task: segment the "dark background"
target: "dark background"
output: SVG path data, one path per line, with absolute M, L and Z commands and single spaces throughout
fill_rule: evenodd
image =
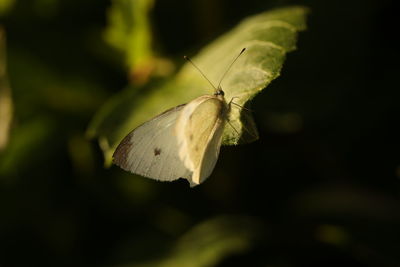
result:
M 192 54 L 247 16 L 277 7 L 296 4 L 306 5 L 311 9 L 307 31 L 299 34 L 298 50 L 288 54 L 281 76 L 253 100 L 252 106 L 261 137 L 253 144 L 223 148 L 214 174 L 203 184 L 191 190 L 185 181 L 162 183 L 128 174 L 116 167 L 103 169 L 102 154 L 96 142 L 85 139 L 85 132 L 92 117 L 105 101 L 128 84 L 128 75 L 117 59 L 111 60 L 101 35 L 107 24 L 106 10 L 112 4 L 108 1 L 16 1 L 10 10 L 1 15 L 1 23 L 7 34 L 8 70 L 15 108 L 10 144 L 0 155 L 0 266 L 75 266 L 128 264 L 163 257 L 182 235 L 200 223 L 222 215 L 246 216 L 261 226 L 249 249 L 222 257 L 215 266 L 400 266 L 399 181 L 400 177 L 399 138 L 399 76 L 398 5 L 393 1 L 256 1 L 204 1 L 156 0 L 151 16 L 157 53 L 173 60 L 180 66 L 184 54 Z

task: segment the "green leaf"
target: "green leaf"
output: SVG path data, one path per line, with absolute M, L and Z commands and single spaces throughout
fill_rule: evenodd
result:
M 232 100 L 238 105 L 243 106 L 274 79 L 279 76 L 286 54 L 296 48 L 297 32 L 306 29 L 306 16 L 308 9 L 304 7 L 287 7 L 252 16 L 244 20 L 237 26 L 200 51 L 199 55 L 192 59 L 195 63 L 207 76 L 216 85 L 231 62 L 243 48 L 247 48 L 246 52 L 239 58 L 222 82 L 222 87 L 225 92 L 225 97 L 228 102 Z M 167 109 L 180 104 L 188 102 L 201 95 L 214 93 L 214 90 L 192 65 L 186 63 L 175 77 L 161 85 L 153 88 L 146 88 L 147 94 L 139 95 L 129 92 L 133 89 L 128 89 L 110 100 L 97 114 L 90 125 L 88 131 L 89 137 L 98 137 L 106 159 L 106 164 L 110 164 L 112 154 L 119 142 L 127 133 L 140 124 Z M 230 115 L 230 123 L 225 126 L 223 145 L 231 145 L 256 140 L 257 132 L 251 114 L 244 109 L 232 105 Z
M 112 46 L 123 53 L 125 56 L 126 63 L 130 69 L 134 70 L 148 64 L 148 61 L 152 60 L 153 55 L 152 46 L 152 39 L 149 18 L 148 14 L 153 6 L 155 0 L 138 0 L 134 1 L 128 0 L 113 0 L 112 5 L 108 12 L 108 18 L 109 24 L 104 33 L 105 40 Z
M 146 267 L 150 266 L 157 267 L 194 267 L 215 266 L 225 258 L 229 256 L 244 252 L 250 248 L 257 241 L 257 237 L 264 233 L 258 221 L 251 217 L 239 216 L 220 216 L 201 223 L 191 229 L 179 239 L 171 249 L 170 253 L 156 260 L 149 262 L 144 262 L 126 265 L 133 267 Z

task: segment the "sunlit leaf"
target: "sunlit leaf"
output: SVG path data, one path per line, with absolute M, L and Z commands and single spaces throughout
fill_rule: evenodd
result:
M 306 28 L 305 20 L 308 10 L 303 7 L 289 7 L 274 10 L 249 17 L 243 21 L 237 26 L 200 51 L 198 56 L 192 59 L 214 84 L 217 84 L 231 62 L 238 54 L 243 47 L 247 48 L 246 52 L 236 62 L 222 83 L 227 102 L 232 100 L 242 107 L 274 79 L 279 76 L 286 54 L 296 48 L 297 33 Z M 192 65 L 186 64 L 176 76 L 162 85 L 151 90 L 145 95 L 138 96 L 124 92 L 109 101 L 94 119 L 88 130 L 88 136 L 97 137 L 105 154 L 106 162 L 110 163 L 112 153 L 119 142 L 130 130 L 166 109 L 189 101 L 204 94 L 212 94 L 214 90 Z M 231 145 L 251 141 L 257 138 L 257 132 L 251 114 L 244 109 L 232 107 L 230 115 L 230 125 L 226 124 L 223 140 L 223 145 Z M 118 119 L 118 126 L 114 123 Z

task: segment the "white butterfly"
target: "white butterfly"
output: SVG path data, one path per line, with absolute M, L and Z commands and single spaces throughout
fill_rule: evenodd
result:
M 201 183 L 210 176 L 216 164 L 221 146 L 223 130 L 230 110 L 230 105 L 226 102 L 223 91 L 220 85 L 223 78 L 236 60 L 245 50 L 244 48 L 227 69 L 217 86 L 214 94 L 201 96 L 186 104 L 180 105 L 164 112 L 134 129 L 121 141 L 113 155 L 113 162 L 124 170 L 150 178 L 162 181 L 171 181 L 181 178 L 187 179 L 192 187 Z M 208 81 L 212 84 L 190 59 L 184 57 L 192 63 Z

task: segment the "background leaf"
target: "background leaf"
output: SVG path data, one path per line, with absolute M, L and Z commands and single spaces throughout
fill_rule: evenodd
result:
M 305 29 L 305 22 L 307 9 L 303 7 L 290 7 L 273 10 L 250 17 L 244 20 L 232 30 L 219 38 L 200 52 L 193 60 L 196 64 L 216 86 L 229 65 L 243 47 L 247 48 L 246 52 L 236 62 L 222 83 L 222 87 L 225 92 L 225 97 L 228 102 L 233 98 L 236 104 L 243 106 L 274 79 L 279 76 L 287 52 L 294 50 L 296 46 L 297 32 Z M 107 166 L 111 161 L 112 153 L 121 139 L 131 130 L 148 119 L 169 108 L 189 101 L 204 94 L 212 94 L 214 90 L 192 65 L 187 63 L 175 77 L 161 85 L 145 89 L 151 92 L 139 97 L 128 92 L 123 92 L 109 101 L 93 120 L 88 130 L 88 136 L 98 138 L 105 156 Z M 248 113 L 242 116 L 244 109 L 232 107 L 230 115 L 230 121 L 234 128 L 227 124 L 224 131 L 223 144 L 228 145 L 237 144 L 241 138 L 243 132 L 250 131 L 253 137 L 258 136 L 251 118 Z
M 215 266 L 225 258 L 237 254 L 246 252 L 255 242 L 259 236 L 263 234 L 263 229 L 261 229 L 258 221 L 253 218 L 242 216 L 230 216 L 226 215 L 210 219 L 192 227 L 188 232 L 183 235 L 165 255 L 160 256 L 157 261 L 143 262 L 136 264 L 126 265 L 132 267 L 199 267 Z
M 128 0 L 113 0 L 111 7 L 108 12 L 108 17 L 109 23 L 104 33 L 104 37 L 107 43 L 122 53 L 125 63 L 129 70 L 134 82 L 142 83 L 146 81 L 153 68 L 154 62 L 154 58 L 152 46 L 152 40 L 149 17 L 149 13 L 154 3 L 154 0 L 138 0 L 134 1 Z

